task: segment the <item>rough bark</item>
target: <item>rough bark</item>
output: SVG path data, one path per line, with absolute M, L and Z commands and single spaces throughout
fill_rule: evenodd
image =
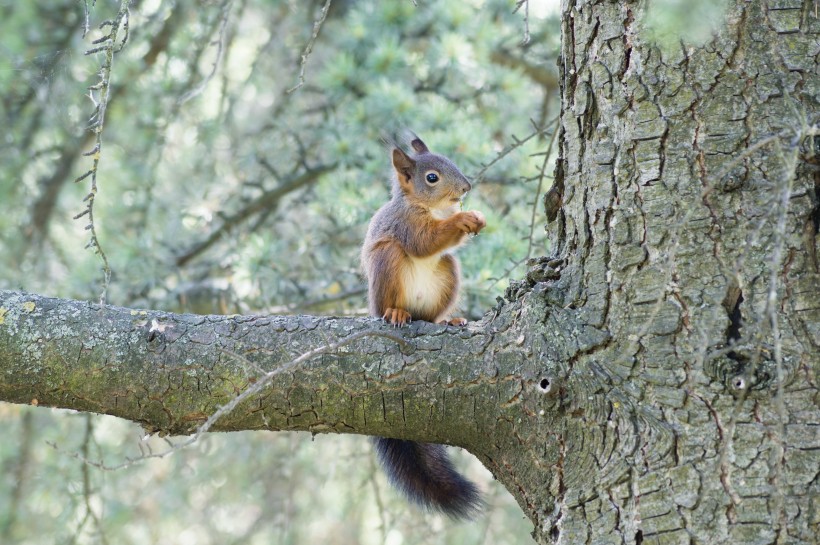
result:
M 563 2 L 561 158 L 557 169 L 563 205 L 551 228 L 567 266 L 552 289 L 560 305 L 577 308 L 580 322 L 609 333 L 607 340 L 566 361 L 570 375 L 591 377 L 584 398 L 566 400 L 580 408 L 562 416 L 587 422 L 581 440 L 565 446 L 577 471 L 563 476 L 556 511 L 538 517 L 539 527 L 561 543 L 814 543 L 820 533 L 817 498 L 820 490 L 820 416 L 817 377 L 820 364 L 820 277 L 816 258 L 819 179 L 810 148 L 817 145 L 820 27 L 811 2 L 780 0 L 768 2 L 734 2 L 721 36 L 703 47 L 682 46 L 670 54 L 642 41 L 639 30 L 646 3 L 589 1 Z
M 282 429 L 371 434 L 459 445 L 475 453 L 510 491 L 534 524 L 538 543 L 815 543 L 820 530 L 820 315 L 818 125 L 820 26 L 809 1 L 735 2 L 720 38 L 702 47 L 683 46 L 671 55 L 641 41 L 639 29 L 645 3 L 577 0 L 563 5 L 561 148 L 555 189 L 547 195 L 556 255 L 540 260 L 484 320 L 463 330 L 427 324 L 392 331 L 402 342 L 367 336 L 274 376 L 271 385 L 219 420 L 214 429 Z M 306 317 L 194 316 L 108 307 L 0 291 L 0 399 L 115 414 L 164 433 L 188 433 L 269 370 L 289 363 L 298 355 L 365 330 L 389 331 L 374 320 Z

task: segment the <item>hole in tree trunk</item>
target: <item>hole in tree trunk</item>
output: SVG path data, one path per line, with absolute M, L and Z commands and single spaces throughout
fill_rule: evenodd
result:
M 744 300 L 741 289 L 737 286 L 733 284 L 728 290 L 726 297 L 723 302 L 723 306 L 727 313 L 729 318 L 729 324 L 726 331 L 726 343 L 730 346 L 734 344 L 741 338 L 742 316 L 740 305 Z M 737 359 L 737 355 L 733 352 L 729 352 L 728 357 L 732 359 Z

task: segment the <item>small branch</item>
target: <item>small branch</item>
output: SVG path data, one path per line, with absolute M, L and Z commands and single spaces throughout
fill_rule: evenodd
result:
M 201 94 L 215 75 L 218 68 L 223 58 L 226 28 L 233 2 L 230 0 L 226 0 L 223 4 L 217 41 L 211 43 L 216 43 L 217 47 L 216 59 L 214 61 L 210 72 L 198 85 L 181 96 L 178 100 L 178 104 L 183 104 Z
M 90 28 L 89 15 L 89 9 L 88 0 L 84 0 L 84 16 L 82 37 L 84 40 Z M 97 5 L 96 4 L 96 0 L 93 0 L 93 6 Z
M 100 518 L 95 512 L 92 506 L 92 491 L 90 470 L 88 464 L 83 464 L 81 468 L 83 488 L 83 501 L 85 509 L 85 515 L 78 526 L 74 533 L 75 537 L 80 535 L 87 522 L 91 521 L 96 528 L 101 542 L 105 545 L 107 545 L 108 541 L 105 535 Z M 93 439 L 93 416 L 87 413 L 84 417 L 86 423 L 85 434 L 81 450 L 81 454 L 84 458 L 88 458 L 89 454 L 90 445 Z
M 529 0 L 517 0 L 515 10 L 514 8 L 513 13 L 517 13 L 523 5 L 524 9 L 524 35 L 522 39 L 521 45 L 525 45 L 529 43 L 530 39 L 529 24 Z
M 28 482 L 29 470 L 29 465 L 33 460 L 31 453 L 33 430 L 33 411 L 29 410 L 22 413 L 17 462 L 13 466 L 13 482 L 8 505 L 5 510 L 7 514 L 3 525 L 0 529 L 0 537 L 4 543 L 12 543 L 12 535 L 23 503 Z
M 380 535 L 380 542 L 385 544 L 388 525 L 386 518 L 387 511 L 382 499 L 380 487 L 376 477 L 379 473 L 375 458 L 371 453 L 368 458 L 370 469 L 368 473 L 368 481 L 372 487 L 378 515 L 379 515 L 379 523 L 378 527 Z
M 556 71 L 549 69 L 545 66 L 533 63 L 521 56 L 515 55 L 503 49 L 496 49 L 490 54 L 489 59 L 491 62 L 500 66 L 519 69 L 528 77 L 548 91 L 558 90 L 559 86 L 559 80 Z
M 59 156 L 52 172 L 38 182 L 39 194 L 30 207 L 31 222 L 22 233 L 25 241 L 24 252 L 33 252 L 39 242 L 47 237 L 50 219 L 53 215 L 60 192 L 67 180 L 69 180 L 75 164 L 82 155 L 82 151 L 93 145 L 97 134 L 89 130 L 79 139 L 69 139 L 52 150 Z M 134 81 L 154 65 L 160 53 L 166 49 L 183 11 L 177 4 L 159 32 L 152 39 L 148 50 L 142 58 L 141 72 L 130 76 Z M 127 83 L 113 84 L 109 95 L 109 102 L 117 100 L 129 90 Z M 20 149 L 28 148 L 27 142 L 33 134 L 30 129 Z M 69 40 L 61 45 L 61 49 L 67 49 Z M 91 173 L 90 169 L 82 178 L 83 179 Z M 30 93 L 34 97 L 34 88 L 32 86 Z M 53 69 L 53 65 L 49 65 L 49 70 Z M 26 100 L 31 100 L 27 95 Z M 71 34 L 67 33 L 70 39 Z
M 552 150 L 558 131 L 558 116 L 551 121 L 553 128 L 547 148 L 543 153 L 544 159 L 542 162 L 537 178 L 539 182 L 535 197 L 532 205 L 530 227 L 529 225 L 528 246 L 527 251 L 525 256 L 519 260 L 513 261 L 510 267 L 499 277 L 494 279 L 490 279 L 492 283 L 490 287 L 494 286 L 503 279 L 508 278 L 517 267 L 529 260 L 532 254 L 533 246 L 533 240 L 539 199 L 543 186 L 543 182 L 546 177 L 546 168 L 549 163 Z
M 366 287 L 362 286 L 333 295 L 327 296 L 312 300 L 304 301 L 295 301 L 291 303 L 277 307 L 268 308 L 266 312 L 275 313 L 292 313 L 297 312 L 301 313 L 313 308 L 322 306 L 356 297 L 361 297 L 367 294 Z
M 318 36 L 320 30 L 327 16 L 332 0 L 326 0 L 321 12 L 320 17 L 314 24 L 312 35 L 301 57 L 300 72 L 297 85 L 287 90 L 287 94 L 290 94 L 302 87 L 305 82 L 305 76 L 306 64 L 311 53 L 315 42 Z
M 83 200 L 86 204 L 85 210 L 75 216 L 74 220 L 88 215 L 88 223 L 84 228 L 90 232 L 90 239 L 84 248 L 91 248 L 101 258 L 103 275 L 102 289 L 99 297 L 100 305 L 105 303 L 111 276 L 111 270 L 107 257 L 100 244 L 94 219 L 94 203 L 98 189 L 97 178 L 102 146 L 102 133 L 111 87 L 110 83 L 114 54 L 118 41 L 118 32 L 122 26 L 124 34 L 116 51 L 120 51 L 128 39 L 129 0 L 121 0 L 119 11 L 114 19 L 104 21 L 99 25 L 100 29 L 109 27 L 109 33 L 93 41 L 91 45 L 104 44 L 87 50 L 85 54 L 90 55 L 102 52 L 106 54 L 100 73 L 100 80 L 89 88 L 89 98 L 94 104 L 95 108 L 90 119 L 90 130 L 95 136 L 93 148 L 82 156 L 92 157 L 93 161 L 91 169 L 74 180 L 76 184 L 90 176 L 91 190 Z M 83 36 L 87 33 L 88 6 L 86 1 L 86 21 Z M 95 92 L 99 92 L 99 98 L 95 97 Z
M 335 168 L 335 165 L 325 165 L 306 171 L 267 191 L 250 203 L 232 215 L 224 217 L 222 224 L 211 232 L 206 239 L 194 245 L 177 256 L 176 261 L 177 266 L 183 266 L 212 246 L 235 227 L 254 215 L 263 212 L 268 213 L 277 208 L 282 198 L 291 192 L 316 181 L 321 175 Z
M 513 143 L 506 147 L 492 160 L 486 164 L 482 164 L 481 170 L 473 176 L 475 182 L 480 181 L 487 170 L 510 153 L 524 144 L 533 138 L 544 133 L 544 129 L 536 126 L 531 134 L 520 140 L 512 134 Z M 557 117 L 550 121 L 549 125 L 554 124 L 558 119 Z

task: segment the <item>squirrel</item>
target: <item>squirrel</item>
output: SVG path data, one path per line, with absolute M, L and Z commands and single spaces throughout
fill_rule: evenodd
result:
M 472 187 L 469 181 L 448 158 L 431 152 L 421 139 L 414 135 L 410 145 L 415 153 L 412 157 L 391 142 L 392 165 L 395 171 L 391 200 L 379 209 L 370 222 L 361 253 L 361 261 L 368 283 L 369 313 L 397 327 L 405 326 L 413 319 L 458 326 L 466 325 L 466 319 L 449 317 L 457 300 L 460 281 L 460 268 L 457 259 L 449 252 L 463 243 L 469 234 L 477 234 L 487 223 L 479 211 L 459 212 L 461 200 Z M 472 518 L 483 506 L 478 489 L 453 468 L 443 445 L 376 437 L 375 441 L 378 457 L 392 484 L 405 493 L 410 500 L 425 507 L 439 510 L 456 519 Z

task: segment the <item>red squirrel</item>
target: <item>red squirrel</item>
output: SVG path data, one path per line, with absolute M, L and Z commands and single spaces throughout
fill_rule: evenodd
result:
M 460 279 L 460 266 L 455 256 L 448 252 L 463 243 L 469 233 L 479 233 L 487 223 L 479 211 L 458 212 L 462 198 L 471 188 L 470 182 L 448 158 L 430 152 L 422 140 L 416 137 L 410 143 L 416 153 L 412 158 L 396 145 L 392 150 L 392 162 L 396 173 L 391 200 L 379 209 L 371 220 L 361 254 L 361 262 L 368 281 L 368 302 L 371 315 L 382 318 L 395 326 L 402 326 L 414 319 L 458 325 L 467 324 L 465 319 L 447 317 L 457 301 Z
M 450 252 L 463 243 L 470 233 L 476 234 L 487 225 L 483 215 L 477 211 L 459 212 L 461 200 L 472 185 L 456 166 L 446 157 L 432 153 L 421 139 L 414 135 L 410 145 L 415 153 L 411 157 L 396 144 L 391 147 L 392 162 L 395 172 L 391 200 L 379 209 L 371 220 L 361 254 L 361 261 L 368 283 L 369 313 L 399 327 L 418 320 L 461 326 L 466 324 L 465 318 L 454 318 L 449 315 L 457 301 L 460 282 L 459 261 Z M 423 506 L 441 511 L 454 518 L 471 518 L 481 509 L 482 503 L 477 487 L 454 470 L 443 445 L 384 438 L 374 438 L 379 458 L 391 482 L 411 500 Z

